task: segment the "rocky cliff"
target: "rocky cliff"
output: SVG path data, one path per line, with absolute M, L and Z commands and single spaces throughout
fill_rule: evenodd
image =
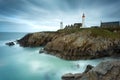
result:
M 120 56 L 120 37 L 119 33 L 112 32 L 108 30 L 102 29 L 96 28 L 98 29 L 92 28 L 85 29 L 81 28 L 82 29 L 76 29 L 70 30 L 72 29 L 64 30 L 60 30 L 56 32 L 42 32 L 32 33 L 28 34 L 19 40 L 18 41 L 19 44 L 24 47 L 32 47 L 41 46 L 45 46 L 44 51 L 45 49 L 46 53 L 54 55 L 63 59 L 70 60 L 87 59 L 92 59 L 101 57 L 110 56 Z
M 117 55 L 118 57 L 120 54 L 120 39 L 118 38 L 113 37 L 111 33 L 112 32 L 109 32 L 105 30 L 101 30 L 101 34 L 97 34 L 93 31 L 95 30 L 82 30 L 82 31 L 69 34 L 59 37 L 54 40 L 53 40 L 50 42 L 45 46 L 45 50 L 48 51 L 48 54 L 52 54 L 61 58 L 69 60 L 86 59 L 90 59 L 102 57 L 109 56 Z M 101 35 L 103 31 L 104 35 Z M 99 33 L 98 31 L 97 33 Z
M 55 39 L 55 37 L 56 39 L 59 34 L 60 33 L 55 32 L 37 32 L 35 33 L 30 33 L 24 36 L 24 37 L 17 41 L 20 45 L 20 46 L 27 47 L 33 47 L 44 46 L 49 42 Z
M 119 60 L 117 61 L 112 61 L 102 62 L 98 65 L 90 70 L 81 74 L 80 73 L 74 74 L 71 73 L 63 75 L 62 78 L 62 80 L 120 80 L 120 61 Z

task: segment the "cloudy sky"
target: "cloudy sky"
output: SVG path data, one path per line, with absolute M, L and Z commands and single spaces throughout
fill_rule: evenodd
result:
M 101 21 L 105 22 L 110 21 L 120 21 L 120 0 L 0 0 L 0 32 L 25 32 L 44 31 L 50 31 L 59 29 L 59 25 L 62 20 L 64 24 L 64 25 L 76 23 L 81 22 L 81 17 L 84 12 L 86 17 L 85 24 L 86 26 L 99 25 Z

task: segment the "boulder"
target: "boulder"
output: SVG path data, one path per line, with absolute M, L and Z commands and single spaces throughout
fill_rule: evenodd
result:
M 86 69 L 85 69 L 84 73 L 86 73 L 92 69 L 94 67 L 91 65 L 87 65 Z
M 72 73 L 68 76 L 66 77 L 68 78 L 62 77 L 62 80 L 120 80 L 120 60 L 116 60 L 114 61 L 110 61 L 102 62 L 95 67 L 93 68 L 90 66 L 88 67 L 92 68 L 92 69 L 86 72 L 86 69 L 85 72 L 83 74 L 79 73 L 78 74 L 79 77 L 75 78 L 75 74 L 72 74 Z M 73 78 L 70 78 L 71 77 Z
M 112 61 L 102 62 L 94 68 L 86 73 L 87 74 L 85 74 L 78 80 L 119 80 L 120 78 L 120 60 L 116 61 Z
M 62 76 L 62 80 L 74 80 L 75 76 L 73 75 L 75 74 L 70 73 L 66 74 Z
M 39 51 L 39 53 L 43 53 L 44 51 L 44 49 L 42 47 Z
M 11 46 L 15 45 L 15 43 L 13 42 L 9 42 L 7 43 L 6 44 L 6 45 Z
M 62 80 L 77 80 L 82 77 L 82 74 L 80 73 L 71 74 L 73 73 L 68 73 L 62 76 Z

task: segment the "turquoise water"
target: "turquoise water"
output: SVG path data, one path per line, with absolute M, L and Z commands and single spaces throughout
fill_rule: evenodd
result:
M 0 80 L 61 80 L 61 76 L 66 73 L 72 73 L 83 72 L 85 70 L 86 66 L 86 65 L 90 64 L 94 66 L 95 66 L 101 62 L 101 61 L 112 60 L 115 58 L 106 58 L 91 60 L 87 60 L 69 61 L 63 60 L 53 56 L 49 55 L 42 53 L 44 54 L 39 54 L 39 49 L 42 47 L 32 48 L 23 48 L 18 45 L 17 45 L 10 47 L 5 45 L 5 43 L 9 41 L 13 41 L 20 38 L 26 34 L 24 33 L 0 33 Z

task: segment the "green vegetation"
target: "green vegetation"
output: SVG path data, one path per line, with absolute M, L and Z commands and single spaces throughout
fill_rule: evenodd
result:
M 64 33 L 68 34 L 78 32 L 89 28 L 72 28 L 70 29 L 66 29 L 58 30 L 59 33 Z
M 95 37 L 99 36 L 109 38 L 119 38 L 120 40 L 120 36 L 118 32 L 114 32 L 106 29 L 100 28 L 90 28 L 89 30 L 93 33 L 91 35 Z
M 90 35 L 94 37 L 96 37 L 100 36 L 101 37 L 111 38 L 115 39 L 113 38 L 119 38 L 120 40 L 120 28 L 73 28 L 69 29 L 65 29 L 59 30 L 56 32 L 68 34 L 78 32 L 84 31 L 82 30 L 86 31 L 86 33 L 89 31 L 91 31 L 91 34 Z

